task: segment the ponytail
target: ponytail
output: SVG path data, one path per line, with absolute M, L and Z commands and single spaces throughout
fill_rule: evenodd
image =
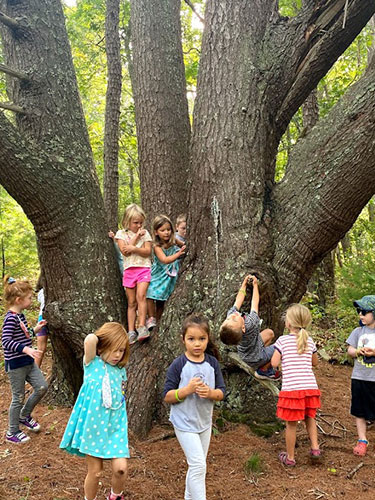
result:
M 303 354 L 306 350 L 308 345 L 308 333 L 304 328 L 300 328 L 300 329 L 297 335 L 297 351 L 299 355 Z

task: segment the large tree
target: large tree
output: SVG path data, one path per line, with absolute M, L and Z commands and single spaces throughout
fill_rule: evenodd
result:
M 374 0 L 307 1 L 296 17 L 289 19 L 280 16 L 275 1 L 211 0 L 207 1 L 191 150 L 191 172 L 186 176 L 186 144 L 189 133 L 186 98 L 181 89 L 181 51 L 174 34 L 179 33 L 178 0 L 161 3 L 172 10 L 162 9 L 160 2 L 132 0 L 132 24 L 135 30 L 153 21 L 149 29 L 133 33 L 135 82 L 147 81 L 138 87 L 138 112 L 147 113 L 147 102 L 151 103 L 149 116 L 137 117 L 141 162 L 152 157 L 164 172 L 160 179 L 168 180 L 173 171 L 183 188 L 190 186 L 189 200 L 190 248 L 180 283 L 165 313 L 159 333 L 147 344 L 135 347 L 130 367 L 129 410 L 133 429 L 145 434 L 159 408 L 160 386 L 166 365 L 178 351 L 178 332 L 183 315 L 197 308 L 207 313 L 217 327 L 232 299 L 243 273 L 256 270 L 261 277 L 262 313 L 268 324 L 278 330 L 281 312 L 289 302 L 299 300 L 316 265 L 346 232 L 375 190 L 375 133 L 374 64 L 370 65 L 366 75 L 353 87 L 325 120 L 318 123 L 293 151 L 288 169 L 281 183 L 273 182 L 278 143 L 294 113 L 375 11 Z M 78 390 L 81 372 L 82 337 L 106 319 L 120 319 L 123 309 L 112 247 L 106 235 L 107 227 L 102 199 L 94 169 L 64 25 L 63 11 L 58 0 L 0 0 L 0 25 L 11 106 L 16 113 L 15 124 L 0 113 L 0 182 L 24 209 L 36 229 L 40 259 L 47 275 L 47 310 L 53 333 L 52 340 L 60 384 L 68 396 Z M 160 210 L 160 194 L 172 213 L 182 206 L 180 189 L 169 189 L 170 206 L 152 167 L 141 175 L 144 202 L 150 211 Z M 185 159 L 178 168 L 159 159 L 174 154 L 173 140 Z M 174 97 L 170 84 L 175 64 L 178 84 Z M 154 43 L 149 50 L 136 46 L 152 36 Z M 153 60 L 170 65 L 163 74 Z M 167 102 L 155 101 L 155 93 L 166 96 Z M 150 49 L 156 57 L 144 65 Z M 157 125 L 146 120 L 153 116 Z M 168 131 L 175 137 L 170 143 Z
M 155 373 L 170 360 L 178 345 L 178 329 L 184 315 L 194 309 L 202 310 L 212 318 L 215 328 L 221 322 L 243 275 L 249 272 L 258 272 L 261 284 L 261 313 L 268 326 L 280 333 L 281 314 L 292 301 L 299 301 L 316 266 L 345 234 L 375 190 L 375 84 L 375 64 L 371 65 L 361 81 L 352 87 L 325 120 L 318 123 L 294 149 L 286 172 L 281 182 L 275 183 L 275 167 L 278 144 L 292 117 L 321 79 L 366 24 L 375 10 L 375 3 L 371 0 L 306 1 L 296 17 L 286 18 L 278 13 L 278 2 L 271 0 L 254 1 L 240 0 L 207 0 L 204 30 L 193 123 L 189 203 L 189 252 L 180 281 L 166 311 L 147 366 L 148 375 Z M 143 393 L 149 397 L 148 388 L 156 395 L 161 386 L 151 378 L 143 380 Z M 141 347 L 133 357 L 133 364 L 148 354 Z M 131 409 L 138 413 L 142 405 L 141 397 Z M 147 17 L 149 12 L 145 9 L 133 12 Z M 138 135 L 140 141 L 144 131 L 138 126 Z M 132 0 L 133 4 L 141 4 L 140 0 Z M 142 46 L 142 38 L 134 41 Z M 142 421 L 148 416 L 143 412 Z

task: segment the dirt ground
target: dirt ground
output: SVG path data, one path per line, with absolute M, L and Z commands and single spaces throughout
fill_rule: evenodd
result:
M 286 500 L 348 498 L 374 499 L 375 475 L 375 426 L 369 429 L 369 454 L 363 458 L 356 457 L 351 453 L 356 438 L 354 422 L 349 414 L 350 396 L 350 367 L 334 365 L 321 361 L 316 372 L 319 385 L 322 391 L 323 417 L 328 423 L 319 420 L 326 433 L 336 433 L 338 438 L 320 433 L 320 441 L 325 454 L 319 464 L 311 464 L 308 455 L 309 446 L 305 430 L 300 426 L 298 433 L 297 467 L 287 468 L 279 463 L 277 457 L 279 452 L 284 449 L 284 437 L 282 432 L 267 439 L 255 436 L 246 426 L 230 424 L 228 430 L 213 437 L 208 455 L 207 498 L 231 500 L 254 499 L 262 500 L 273 499 Z M 0 378 L 1 402 L 0 421 L 0 499 L 33 500 L 60 500 L 83 499 L 83 482 L 85 475 L 85 460 L 73 457 L 59 450 L 58 446 L 70 413 L 70 409 L 39 405 L 33 414 L 44 427 L 38 435 L 32 435 L 29 444 L 14 446 L 4 441 L 7 424 L 7 411 L 10 400 L 10 392 L 7 378 L 3 369 Z M 183 454 L 175 438 L 161 440 L 157 438 L 168 432 L 170 428 L 154 427 L 147 442 L 131 439 L 131 455 L 125 499 L 147 500 L 183 500 L 186 465 Z M 245 474 L 244 464 L 254 453 L 258 453 L 263 464 L 261 472 Z M 110 465 L 106 463 L 97 500 L 103 500 L 108 492 L 110 477 Z M 364 464 L 349 479 L 347 475 L 360 463 Z M 49 372 L 50 362 L 48 358 L 43 366 Z

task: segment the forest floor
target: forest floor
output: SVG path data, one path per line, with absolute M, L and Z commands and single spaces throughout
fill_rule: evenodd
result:
M 284 432 L 278 433 L 267 439 L 254 435 L 245 425 L 229 424 L 227 430 L 212 437 L 208 457 L 207 498 L 229 500 L 256 499 L 260 500 L 275 499 L 283 500 L 356 498 L 375 499 L 375 425 L 369 429 L 369 454 L 363 458 L 355 457 L 351 451 L 356 439 L 354 420 L 349 414 L 351 367 L 330 364 L 321 360 L 316 371 L 318 382 L 322 392 L 323 417 L 329 424 L 320 421 L 326 433 L 334 432 L 338 437 L 320 434 L 320 440 L 324 454 L 319 464 L 311 463 L 308 456 L 309 444 L 302 425 L 298 429 L 297 467 L 287 468 L 278 462 L 278 453 L 284 449 Z M 39 405 L 33 414 L 44 427 L 39 434 L 31 436 L 31 441 L 23 445 L 12 445 L 4 440 L 7 424 L 8 406 L 11 400 L 8 380 L 2 368 L 0 378 L 1 403 L 0 414 L 0 499 L 31 500 L 58 500 L 83 499 L 83 483 L 86 468 L 84 459 L 71 456 L 58 449 L 71 409 Z M 158 426 L 153 429 L 147 441 L 131 440 L 131 457 L 125 498 L 131 500 L 182 500 L 186 467 L 184 456 L 175 438 L 157 439 L 171 429 Z M 108 492 L 110 477 L 110 465 L 106 463 L 97 500 L 103 500 Z M 250 457 L 258 453 L 263 469 L 259 472 L 246 474 L 244 465 Z M 49 356 L 43 366 L 49 373 L 51 361 Z M 346 476 L 362 463 L 361 467 L 350 478 Z

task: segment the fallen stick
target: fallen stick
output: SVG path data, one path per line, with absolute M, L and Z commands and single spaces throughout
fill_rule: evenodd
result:
M 362 467 L 363 467 L 364 463 L 362 462 L 360 463 L 352 470 L 347 474 L 347 478 L 350 479 L 351 479 L 358 470 Z

